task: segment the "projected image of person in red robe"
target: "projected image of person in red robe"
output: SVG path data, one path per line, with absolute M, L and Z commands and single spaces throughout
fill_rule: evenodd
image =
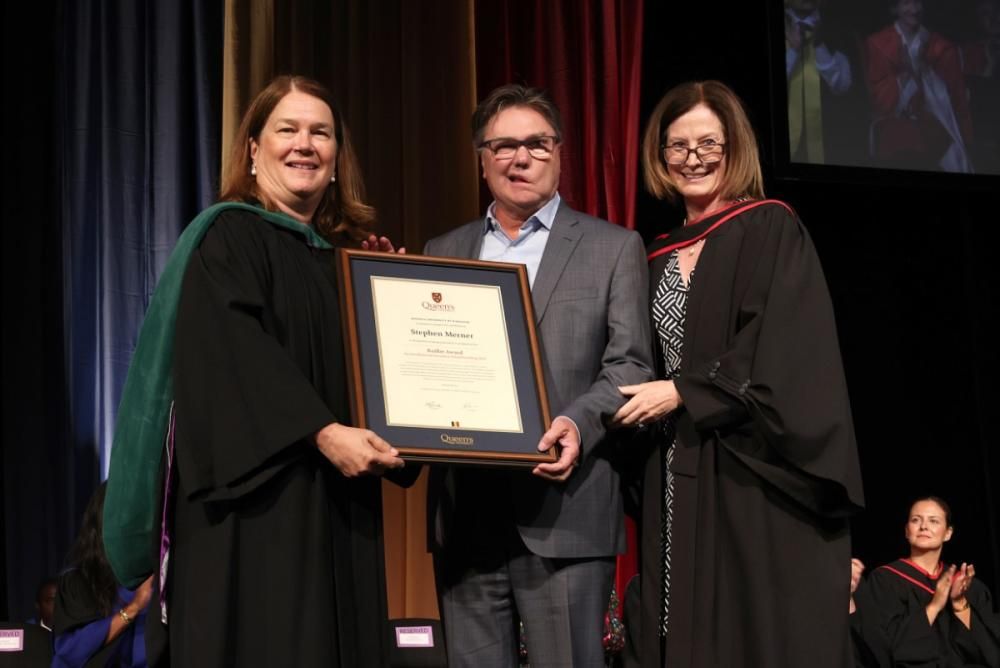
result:
M 890 0 L 889 9 L 894 21 L 882 30 L 869 36 L 866 42 L 866 74 L 873 110 L 870 144 L 871 155 L 880 166 L 964 173 L 974 172 L 967 148 L 972 139 L 972 124 L 959 52 L 951 42 L 923 25 L 923 2 L 919 0 Z

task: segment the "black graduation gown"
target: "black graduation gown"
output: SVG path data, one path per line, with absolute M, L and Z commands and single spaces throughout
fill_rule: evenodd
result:
M 641 531 L 642 665 L 718 668 L 841 668 L 850 664 L 849 626 L 850 539 L 847 518 L 862 505 L 860 476 L 851 415 L 830 299 L 820 264 L 806 230 L 785 205 L 767 201 L 733 216 L 746 202 L 710 216 L 651 246 L 651 300 L 668 258 L 667 244 L 706 237 L 688 297 L 681 370 L 675 384 L 684 403 L 677 416 L 676 448 L 673 460 L 674 486 L 669 630 L 664 658 L 659 647 L 661 464 L 670 439 L 661 437 L 649 450 L 644 473 Z
M 933 625 L 928 624 L 925 609 L 933 597 L 937 578 L 906 560 L 901 559 L 873 570 L 862 582 L 855 596 L 860 622 L 857 637 L 872 654 L 880 658 L 879 666 L 906 668 L 945 668 L 1000 667 L 1000 619 L 994 609 L 988 588 L 980 581 L 974 580 L 966 595 L 971 607 L 971 626 L 967 629 L 948 607 L 938 614 Z
M 310 248 L 296 232 L 273 226 L 249 211 L 233 210 L 221 213 L 189 260 L 181 293 L 175 333 L 174 381 L 178 483 L 167 591 L 169 606 L 169 660 L 174 666 L 382 666 L 382 635 L 386 613 L 380 526 L 380 484 L 378 478 L 345 479 L 308 441 L 309 436 L 332 421 L 348 422 L 341 327 L 332 252 Z M 150 621 L 160 616 L 151 608 Z

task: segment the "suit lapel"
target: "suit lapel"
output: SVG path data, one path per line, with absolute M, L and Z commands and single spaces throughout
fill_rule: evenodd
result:
M 480 219 L 476 225 L 469 225 L 459 241 L 456 255 L 470 259 L 479 259 L 484 237 L 485 219 Z
M 552 294 L 577 244 L 582 236 L 582 232 L 579 228 L 576 213 L 562 202 L 557 212 L 532 288 L 532 298 L 537 323 L 541 322 Z

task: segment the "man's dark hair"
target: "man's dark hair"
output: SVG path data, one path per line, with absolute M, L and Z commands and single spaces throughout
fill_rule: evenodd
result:
M 506 108 L 519 107 L 528 108 L 537 112 L 552 126 L 558 143 L 562 138 L 562 129 L 561 118 L 558 108 L 545 91 L 541 89 L 528 87 L 518 84 L 507 84 L 494 89 L 477 107 L 472 117 L 473 144 L 478 149 L 482 143 L 487 126 L 496 115 Z

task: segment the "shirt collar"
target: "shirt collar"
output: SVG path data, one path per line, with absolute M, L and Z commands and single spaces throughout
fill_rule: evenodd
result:
M 549 231 L 554 223 L 554 219 L 561 202 L 561 198 L 558 192 L 550 200 L 537 211 L 528 218 L 522 226 L 522 229 L 527 229 L 533 225 L 532 220 L 536 220 Z M 485 225 L 484 232 L 487 233 L 499 227 L 499 222 L 495 216 L 496 201 L 494 200 L 488 208 L 485 219 Z

